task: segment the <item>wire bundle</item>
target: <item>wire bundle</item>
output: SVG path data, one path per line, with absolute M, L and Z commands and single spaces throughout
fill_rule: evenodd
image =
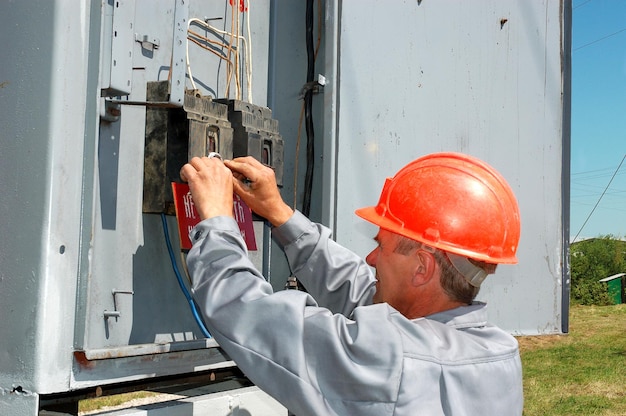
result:
M 252 45 L 250 23 L 250 3 L 246 7 L 242 0 L 239 8 L 231 1 L 232 8 L 231 19 L 231 31 L 221 30 L 213 26 L 206 21 L 196 18 L 189 19 L 187 29 L 186 61 L 187 71 L 193 90 L 197 89 L 192 73 L 189 57 L 189 41 L 227 62 L 227 79 L 224 97 L 228 98 L 230 94 L 230 85 L 234 77 L 236 86 L 235 99 L 242 100 L 241 70 L 242 62 L 244 62 L 247 96 L 248 103 L 252 103 Z M 216 36 L 220 40 L 213 40 L 191 29 L 192 24 Z M 247 37 L 240 35 L 241 15 L 244 10 L 247 14 L 245 18 Z M 228 36 L 230 41 L 225 41 Z

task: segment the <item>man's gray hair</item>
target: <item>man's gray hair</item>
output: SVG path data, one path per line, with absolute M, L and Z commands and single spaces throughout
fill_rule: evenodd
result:
M 406 237 L 398 235 L 397 240 L 396 252 L 403 255 L 409 255 L 414 251 L 421 248 L 426 250 L 432 253 L 441 271 L 440 281 L 442 287 L 450 299 L 470 305 L 479 293 L 480 287 L 480 281 L 477 285 L 473 285 L 453 264 L 444 250 L 437 249 Z M 486 274 L 494 273 L 496 265 L 471 259 L 467 259 L 473 266 L 481 270 Z

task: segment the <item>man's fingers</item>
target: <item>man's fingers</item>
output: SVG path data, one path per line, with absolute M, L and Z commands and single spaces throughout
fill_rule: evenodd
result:
M 240 175 L 239 179 L 247 178 L 253 181 L 255 180 L 257 172 L 265 166 L 252 157 L 243 157 L 241 158 L 237 158 L 233 160 L 229 160 L 225 161 L 226 166 L 234 172 Z
M 193 157 L 189 162 L 190 165 L 197 170 L 199 170 L 206 166 L 204 158 L 197 157 Z
M 246 177 L 240 173 L 236 171 L 231 171 L 233 175 L 234 178 L 238 180 L 242 181 L 246 179 Z
M 193 157 L 189 162 L 182 167 L 179 173 L 181 178 L 184 182 L 188 182 L 194 178 L 199 174 L 202 175 L 203 170 L 204 172 L 206 168 L 211 168 L 211 164 L 216 163 L 223 163 L 221 159 L 217 158 L 199 157 Z
M 247 186 L 242 183 L 244 182 L 238 181 L 233 181 L 233 189 L 236 194 L 243 198 L 248 196 L 250 193 L 250 188 Z
M 185 182 L 189 182 L 189 179 L 196 173 L 196 169 L 190 164 L 189 163 L 184 165 L 183 166 L 180 171 L 180 176 L 181 180 Z
M 245 164 L 250 165 L 254 167 L 260 168 L 260 167 L 264 166 L 263 164 L 253 157 L 251 156 L 247 156 L 243 157 L 238 157 L 230 161 L 235 163 L 244 165 Z

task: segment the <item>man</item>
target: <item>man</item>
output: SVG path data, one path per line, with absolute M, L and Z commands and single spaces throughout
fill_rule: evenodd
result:
M 181 177 L 189 183 L 194 202 L 203 221 L 190 233 L 194 245 L 187 258 L 194 294 L 211 334 L 251 380 L 298 416 L 343 415 L 446 415 L 483 416 L 521 415 L 523 405 L 521 366 L 517 342 L 512 336 L 487 323 L 485 305 L 473 300 L 483 279 L 500 263 L 515 263 L 520 230 L 518 205 L 507 183 L 495 170 L 480 160 L 458 153 L 437 153 L 414 160 L 386 181 L 377 206 L 357 210 L 357 215 L 381 227 L 375 238 L 377 246 L 364 261 L 332 240 L 329 230 L 287 207 L 280 196 L 272 170 L 250 157 L 221 162 L 218 158 L 195 158 L 181 169 Z M 233 190 L 258 214 L 273 224 L 272 236 L 284 247 L 291 269 L 308 291 L 283 291 L 275 293 L 249 260 L 231 209 Z

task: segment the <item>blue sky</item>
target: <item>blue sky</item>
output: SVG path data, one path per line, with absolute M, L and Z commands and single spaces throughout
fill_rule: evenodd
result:
M 626 239 L 626 160 L 618 169 L 626 154 L 626 0 L 574 0 L 572 23 L 572 114 L 571 133 L 572 146 L 571 159 L 571 206 L 570 229 L 571 241 L 578 234 L 578 239 L 609 234 Z

